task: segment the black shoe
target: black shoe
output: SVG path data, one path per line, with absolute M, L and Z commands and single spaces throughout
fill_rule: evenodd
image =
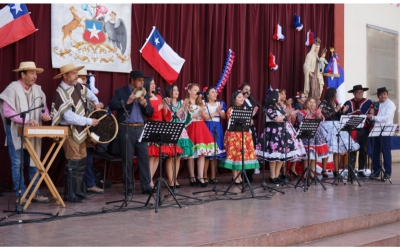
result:
M 280 175 L 278 178 L 280 181 L 286 184 L 288 184 L 291 180 L 288 176 Z
M 277 178 L 273 179 L 273 183 L 276 184 L 283 184 L 284 183 L 281 179 L 280 180 L 278 176 Z
M 150 188 L 151 189 L 143 190 L 142 189 L 142 194 L 148 194 L 149 195 L 157 192 L 157 188 L 154 189 Z
M 97 158 L 101 158 L 107 160 L 112 160 L 116 157 L 114 157 L 110 155 L 106 152 L 103 152 L 95 151 L 94 156 Z
M 89 198 L 93 196 L 93 194 L 83 193 L 77 193 L 75 194 L 78 198 L 83 199 Z
M 367 177 L 364 172 L 364 170 L 360 170 L 357 172 L 357 176 L 360 177 Z
M 195 177 L 189 177 L 190 186 L 198 186 L 197 181 Z M 193 182 L 191 181 L 194 180 Z
M 208 186 L 208 182 L 204 182 L 203 183 L 199 181 L 202 179 L 203 179 L 203 182 L 204 180 L 204 178 L 201 178 L 199 180 L 196 176 L 196 182 L 198 187 L 199 183 L 201 187 L 207 187 Z

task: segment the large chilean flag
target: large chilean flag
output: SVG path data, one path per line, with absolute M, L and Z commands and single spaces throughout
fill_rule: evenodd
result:
M 15 3 L 17 4 L 9 4 L 0 10 L 0 48 L 4 47 L 21 39 L 35 32 L 36 30 L 33 23 L 25 4 Z
M 153 28 L 149 36 L 144 44 L 140 50 L 142 56 L 162 77 L 166 80 L 168 84 L 174 83 L 178 77 L 185 60 L 178 55 L 164 40 L 154 25 Z

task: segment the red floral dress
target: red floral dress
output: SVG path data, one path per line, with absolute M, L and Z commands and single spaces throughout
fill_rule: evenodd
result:
M 242 170 L 242 152 L 241 154 L 242 146 L 242 132 L 233 132 L 226 130 L 224 138 L 224 147 L 226 151 L 226 158 L 224 161 L 220 161 L 219 166 L 225 168 L 233 170 Z M 251 131 L 247 132 L 244 132 L 244 169 L 252 169 L 259 168 L 259 163 L 257 159 L 252 138 Z M 229 108 L 227 112 L 227 118 L 230 119 L 231 111 L 232 113 L 232 108 Z

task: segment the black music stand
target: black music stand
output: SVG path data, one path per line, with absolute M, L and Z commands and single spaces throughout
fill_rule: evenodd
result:
M 381 181 L 385 181 L 387 179 L 389 180 L 390 184 L 392 184 L 391 180 L 388 177 L 385 171 L 382 158 L 382 137 L 385 136 L 394 136 L 395 131 L 398 125 L 399 124 L 394 124 L 390 125 L 386 125 L 374 126 L 369 135 L 369 137 L 379 137 L 380 142 L 380 163 L 381 169 L 380 173 Z M 369 178 L 372 179 L 372 172 Z M 373 157 L 374 153 L 372 150 L 372 155 Z M 373 165 L 373 160 L 372 163 Z
M 30 113 L 30 112 L 39 108 L 43 108 L 45 104 L 41 104 L 40 106 L 32 108 L 15 115 L 8 117 L 9 119 L 14 117 L 19 116 L 22 118 L 22 128 L 20 137 L 21 139 L 20 168 L 19 184 L 18 191 L 18 200 L 16 205 L 15 210 L 3 210 L 3 213 L 11 212 L 11 214 L 4 217 L 0 219 L 0 221 L 11 217 L 15 215 L 24 214 L 38 214 L 52 216 L 54 215 L 52 213 L 34 212 L 28 212 L 24 211 L 22 207 L 21 200 L 22 195 L 21 186 L 24 164 L 24 130 L 26 115 Z M 25 190 L 25 192 L 29 192 L 31 190 Z
M 353 178 L 355 178 L 359 186 L 361 187 L 361 185 L 356 175 L 353 167 L 350 160 L 351 143 L 350 145 L 351 139 L 351 131 L 352 131 L 358 127 L 365 119 L 364 117 L 352 116 L 351 116 L 339 131 L 346 131 L 349 133 L 348 146 L 348 153 L 347 151 L 348 157 L 348 163 L 347 165 L 343 167 L 342 171 L 337 175 L 332 183 L 333 186 L 337 180 L 338 182 L 341 177 L 342 179 L 342 174 L 346 166 L 347 166 L 348 170 L 347 178 L 348 182 L 350 179 L 351 185 L 353 182 Z M 346 119 L 346 117 L 343 118 Z
M 155 212 L 158 213 L 158 206 L 162 206 L 161 193 L 161 182 L 167 187 L 169 193 L 174 199 L 180 208 L 182 207 L 177 200 L 174 193 L 166 182 L 162 177 L 162 144 L 165 143 L 166 144 L 171 143 L 176 144 L 181 134 L 184 127 L 184 123 L 178 123 L 158 121 L 148 121 L 145 125 L 141 137 L 139 141 L 158 143 L 159 149 L 159 167 L 160 165 L 159 177 L 156 182 L 145 204 L 147 206 L 150 199 L 153 195 L 154 190 L 157 189 L 156 194 L 156 199 Z
M 244 168 L 244 132 L 248 132 L 251 121 L 252 113 L 254 108 L 240 107 L 232 107 L 232 111 L 229 122 L 228 127 L 228 131 L 235 132 L 242 132 L 242 147 L 241 151 L 242 157 L 242 170 L 238 174 L 232 181 L 230 185 L 223 195 L 225 196 L 228 192 L 230 188 L 234 185 L 237 178 L 242 174 L 243 178 L 241 190 L 242 194 L 248 186 L 253 198 L 256 197 L 247 176 L 246 172 Z M 246 186 L 244 185 L 246 181 Z
M 308 165 L 303 171 L 301 175 L 302 177 L 300 178 L 295 186 L 296 189 L 302 179 L 303 176 L 306 175 L 306 179 L 303 185 L 303 191 L 306 192 L 306 191 L 310 185 L 309 176 L 309 175 L 310 170 L 314 175 L 314 179 L 320 183 L 325 190 L 327 189 L 325 187 L 316 175 L 316 173 L 312 170 L 310 162 L 310 139 L 315 137 L 315 135 L 317 131 L 321 121 L 320 119 L 304 119 L 300 125 L 299 131 L 298 132 L 297 139 L 301 138 L 305 138 L 308 139 L 308 150 L 307 154 L 308 160 Z M 315 153 L 315 161 L 317 160 L 316 151 Z

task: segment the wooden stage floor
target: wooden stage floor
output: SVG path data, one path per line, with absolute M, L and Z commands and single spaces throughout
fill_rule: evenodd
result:
M 151 198 L 152 205 L 145 207 L 142 203 L 131 202 L 125 207 L 120 208 L 121 202 L 106 205 L 105 202 L 123 199 L 122 184 L 115 184 L 103 194 L 96 194 L 82 203 L 66 203 L 66 208 L 57 205 L 46 188 L 41 188 L 41 193 L 50 198 L 50 203 L 43 204 L 31 203 L 26 212 L 46 212 L 58 216 L 42 221 L 49 216 L 21 214 L 0 220 L 0 247 L 13 246 L 292 246 L 328 237 L 400 221 L 400 164 L 396 162 L 393 166 L 392 183 L 373 180 L 360 180 L 361 188 L 356 183 L 334 186 L 325 182 L 326 191 L 320 184 L 312 185 L 305 193 L 301 187 L 285 186 L 276 187 L 267 182 L 268 186 L 286 192 L 284 194 L 259 188 L 254 190 L 257 197 L 253 199 L 248 191 L 241 193 L 238 187 L 234 187 L 229 191 L 240 192 L 236 195 L 223 196 L 223 192 L 210 192 L 192 195 L 192 192 L 212 190 L 213 185 L 203 188 L 189 186 L 188 180 L 180 180 L 181 187 L 177 193 L 190 197 L 177 196 L 181 209 L 170 196 L 165 199 L 155 214 L 155 200 Z M 0 208 L 15 210 L 15 193 L 3 192 L 4 196 L 0 198 Z M 138 184 L 130 200 L 145 202 L 149 195 L 143 195 Z M 230 183 L 231 176 L 219 177 L 219 189 L 225 191 Z M 260 187 L 263 173 L 254 176 L 253 188 Z M 163 199 L 168 190 L 163 187 Z M 2 213 L 1 218 L 11 214 Z M 189 197 L 203 199 L 198 201 Z M 296 185 L 297 179 L 291 182 Z

